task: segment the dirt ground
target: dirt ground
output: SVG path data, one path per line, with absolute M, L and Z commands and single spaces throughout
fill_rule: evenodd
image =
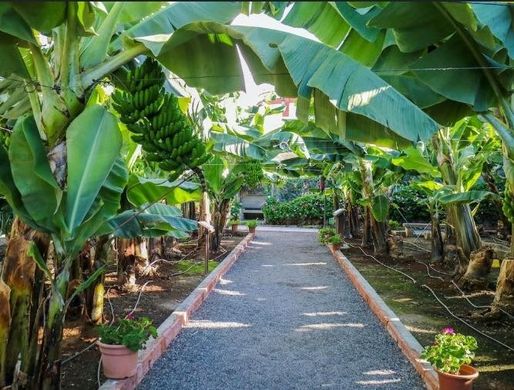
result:
M 176 264 L 161 262 L 157 264 L 157 275 L 150 277 L 142 277 L 137 279 L 138 290 L 131 292 L 120 291 L 116 283 L 116 272 L 107 273 L 105 286 L 106 290 L 105 315 L 109 321 L 113 312 L 117 319 L 124 316 L 134 308 L 142 287 L 144 286 L 135 314 L 139 316 L 145 316 L 152 319 L 157 328 L 205 277 L 201 274 L 188 276 L 179 271 Z M 81 320 L 67 321 L 64 333 L 62 360 L 62 389 L 94 390 L 98 388 L 97 372 L 100 353 L 94 343 L 97 337 L 96 329 L 92 326 L 86 324 Z M 220 251 L 211 254 L 211 258 L 219 262 L 239 243 L 246 234 L 241 232 L 234 235 L 228 234 L 223 238 Z M 100 384 L 106 379 L 100 374 Z M 188 248 L 183 248 L 185 253 L 189 252 Z M 78 352 L 82 353 L 74 357 Z M 89 347 L 86 351 L 80 352 Z
M 514 389 L 514 353 L 474 331 L 474 330 L 452 317 L 423 285 L 428 285 L 452 312 L 482 332 L 514 348 L 514 320 L 507 318 L 496 320 L 485 320 L 482 315 L 487 309 L 473 307 L 452 284 L 449 271 L 435 266 L 427 272 L 427 268 L 423 263 L 428 263 L 430 256 L 430 241 L 419 238 L 410 238 L 405 240 L 404 247 L 405 260 L 397 261 L 380 257 L 378 259 L 387 265 L 402 271 L 418 280 L 415 284 L 406 277 L 375 262 L 372 258 L 364 256 L 359 248 L 351 247 L 343 252 L 400 318 L 422 345 L 431 344 L 436 333 L 446 326 L 451 326 L 459 332 L 477 337 L 479 347 L 474 363 L 481 374 L 474 385 L 475 390 L 490 390 L 494 389 L 509 390 Z M 466 297 L 476 306 L 490 305 L 494 297 L 494 286 L 499 270 L 493 268 L 490 277 L 490 289 L 466 294 Z M 496 251 L 501 252 L 505 245 L 497 240 L 485 238 L 485 243 L 494 244 Z M 361 241 L 349 240 L 350 245 L 359 245 Z M 367 254 L 373 254 L 371 249 Z

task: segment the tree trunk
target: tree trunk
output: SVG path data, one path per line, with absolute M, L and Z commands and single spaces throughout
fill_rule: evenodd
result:
M 216 252 L 220 246 L 224 228 L 227 221 L 227 215 L 229 211 L 230 207 L 230 200 L 224 199 L 219 202 L 216 202 L 214 209 L 213 224 L 215 231 L 211 238 L 211 249 Z
M 93 325 L 100 325 L 103 321 L 104 297 L 105 292 L 104 283 L 105 278 L 102 274 L 85 292 L 85 316 Z M 88 268 L 84 276 L 85 278 L 95 272 L 107 262 L 109 237 L 107 234 L 97 239 L 93 249 L 92 249 Z
M 364 219 L 364 223 L 363 230 L 361 246 L 364 247 L 371 247 L 373 244 L 372 234 L 371 217 L 371 211 L 369 207 L 365 207 Z
M 136 262 L 136 239 L 130 239 L 118 238 L 118 245 L 117 249 L 118 253 L 118 285 L 130 289 L 134 289 L 136 282 L 136 274 L 135 270 Z
M 13 380 L 13 374 L 19 358 L 21 359 L 21 371 L 26 372 L 30 358 L 29 354 L 31 341 L 31 337 L 38 337 L 33 333 L 35 317 L 34 307 L 39 307 L 42 303 L 38 301 L 33 302 L 33 298 L 39 296 L 33 292 L 39 292 L 42 281 L 36 279 L 36 274 L 41 277 L 41 273 L 36 272 L 36 264 L 32 257 L 27 254 L 33 241 L 45 260 L 50 242 L 48 235 L 33 230 L 16 218 L 13 223 L 2 271 L 2 279 L 10 290 L 9 302 L 10 312 L 10 324 L 7 345 L 1 348 L 6 348 L 9 352 L 1 364 L 4 368 L 5 381 L 10 384 Z
M 431 262 L 442 262 L 444 258 L 444 245 L 442 237 L 441 230 L 439 215 L 437 211 L 431 213 Z
M 374 250 L 374 255 L 384 255 L 388 254 L 387 235 L 386 236 L 387 230 L 387 223 L 384 221 L 380 222 L 376 220 L 370 211 L 370 220 L 371 224 L 372 238 Z
M 492 306 L 494 311 L 504 310 L 514 316 L 514 257 L 507 257 L 502 262 L 498 279 L 496 290 L 495 298 Z
M 7 357 L 6 351 L 9 338 L 9 332 L 11 320 L 10 305 L 10 288 L 0 277 L 0 389 L 7 385 L 6 379 L 7 373 L 6 361 Z
M 459 281 L 460 286 L 465 290 L 482 289 L 487 287 L 489 275 L 494 255 L 494 250 L 489 246 L 483 246 L 481 249 L 471 252 L 470 260 L 466 272 Z

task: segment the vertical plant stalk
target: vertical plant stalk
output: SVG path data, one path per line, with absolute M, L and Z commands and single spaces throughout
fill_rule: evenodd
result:
M 371 236 L 375 254 L 387 254 L 388 250 L 386 236 L 387 230 L 387 226 L 385 222 L 377 221 L 374 217 L 371 211 L 371 203 L 374 195 L 373 188 L 373 180 L 372 167 L 370 162 L 360 159 L 360 169 L 362 181 L 363 196 L 367 203 L 366 209 L 368 228 L 371 232 Z M 366 234 L 366 224 L 365 226 L 365 234 L 363 238 L 363 244 Z
M 457 245 L 462 248 L 465 255 L 469 258 L 471 252 L 481 247 L 481 242 L 477 227 L 473 218 L 469 204 L 452 204 L 447 206 L 448 216 L 449 221 L 453 228 L 456 238 Z M 437 155 L 437 161 L 443 180 L 446 185 L 457 186 L 457 172 L 455 172 L 454 156 L 449 141 L 450 136 L 448 129 L 441 129 L 433 139 L 433 145 Z M 460 276 L 467 270 L 465 268 L 460 270 Z
M 430 202 L 429 206 L 431 217 L 431 262 L 442 262 L 444 259 L 444 245 L 442 236 L 440 222 L 438 206 Z
M 9 338 L 9 333 L 11 321 L 10 306 L 10 288 L 0 277 L 0 387 L 2 388 L 7 385 L 6 379 L 7 373 L 7 346 Z
M 3 281 L 10 287 L 10 311 L 11 321 L 7 346 L 8 355 L 5 361 L 6 377 L 7 382 L 10 383 L 14 380 L 13 376 L 19 355 L 21 359 L 21 370 L 30 378 L 34 373 L 27 371 L 31 357 L 30 352 L 31 336 L 33 336 L 33 327 L 35 320 L 32 306 L 39 306 L 42 302 L 33 302 L 34 294 L 34 286 L 40 282 L 35 280 L 36 272 L 36 263 L 28 254 L 30 245 L 34 242 L 45 259 L 50 241 L 47 235 L 33 230 L 16 218 L 12 226 L 3 266 L 2 275 Z

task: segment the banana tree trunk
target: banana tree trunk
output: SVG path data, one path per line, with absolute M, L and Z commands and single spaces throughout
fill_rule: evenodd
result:
M 31 337 L 38 337 L 34 332 L 35 311 L 31 308 L 41 306 L 40 301 L 33 302 L 33 298 L 39 296 L 33 292 L 39 292 L 40 280 L 36 280 L 36 275 L 41 276 L 37 271 L 35 262 L 28 253 L 31 244 L 34 242 L 45 259 L 50 241 L 47 235 L 33 230 L 16 218 L 13 223 L 3 265 L 2 276 L 3 281 L 10 289 L 9 303 L 10 311 L 10 323 L 7 343 L 5 347 L 9 352 L 1 364 L 4 368 L 5 379 L 9 384 L 14 380 L 13 375 L 17 362 L 21 361 L 20 370 L 29 375 L 26 371 L 30 365 Z
M 471 252 L 481 247 L 481 242 L 477 227 L 473 218 L 469 204 L 455 204 L 447 206 L 448 216 L 449 220 L 454 230 L 457 246 L 461 247 L 465 255 L 469 258 Z M 444 130 L 440 130 L 437 135 L 433 138 L 433 145 L 437 155 L 437 161 L 444 183 L 448 185 L 456 186 L 458 174 L 455 170 L 454 158 L 448 138 L 450 134 Z
M 372 238 L 374 250 L 374 255 L 388 255 L 387 234 L 387 223 L 384 221 L 380 222 L 375 219 L 371 213 L 370 217 L 372 234 Z
M 371 247 L 373 244 L 372 234 L 371 217 L 371 212 L 370 208 L 366 206 L 365 208 L 364 215 L 364 219 L 363 232 L 362 237 L 361 246 L 366 247 Z
M 444 258 L 444 245 L 442 237 L 439 215 L 438 211 L 432 211 L 431 216 L 431 262 L 442 262 Z
M 0 277 L 0 389 L 7 385 L 6 379 L 7 373 L 6 361 L 7 357 L 7 346 L 9 338 L 9 331 L 11 322 L 10 303 L 10 288 Z
M 104 275 L 101 275 L 85 292 L 85 316 L 93 325 L 100 325 L 103 321 L 104 297 L 105 292 L 104 283 Z M 98 238 L 91 253 L 87 270 L 87 276 L 92 274 L 106 263 L 107 259 L 109 236 L 105 235 Z
M 215 231 L 212 236 L 211 245 L 211 250 L 217 251 L 220 246 L 224 228 L 226 224 L 227 220 L 227 215 L 229 211 L 230 205 L 230 200 L 224 199 L 215 203 L 213 219 L 213 224 Z

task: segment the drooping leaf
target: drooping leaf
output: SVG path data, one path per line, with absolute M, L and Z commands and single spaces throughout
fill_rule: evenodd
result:
M 120 152 L 122 142 L 116 118 L 103 107 L 97 105 L 87 107 L 69 126 L 67 130 L 68 182 L 66 220 L 70 231 L 76 228 L 84 219 L 110 172 L 116 159 Z
M 129 181 L 127 192 L 127 198 L 134 207 L 139 207 L 145 204 L 157 202 L 164 199 L 170 205 L 177 205 L 188 202 L 201 200 L 201 192 L 198 183 L 177 181 L 173 182 L 162 179 L 149 179 L 141 177 L 135 175 L 131 175 Z
M 371 210 L 374 217 L 378 222 L 382 222 L 382 221 L 386 220 L 388 212 L 389 206 L 389 202 L 386 196 L 384 195 L 378 195 L 372 198 Z
M 394 165 L 399 166 L 407 170 L 413 170 L 421 174 L 427 174 L 434 178 L 440 177 L 441 175 L 437 167 L 431 164 L 421 153 L 418 149 L 413 147 L 410 147 L 403 150 L 404 155 L 392 159 L 391 161 Z
M 20 194 L 24 207 L 35 222 L 51 228 L 52 223 L 48 220 L 56 213 L 61 201 L 62 196 L 62 192 L 52 174 L 45 150 L 43 145 L 35 122 L 33 117 L 30 116 L 19 119 L 16 123 L 13 133 L 10 138 L 9 157 L 13 180 Z
M 488 191 L 483 191 L 475 190 L 473 191 L 462 192 L 456 193 L 446 194 L 439 197 L 438 199 L 440 203 L 445 205 L 456 204 L 465 204 L 475 202 L 479 202 L 487 198 L 493 198 L 499 196 Z
M 203 167 L 204 176 L 209 190 L 218 195 L 221 192 L 223 183 L 223 172 L 225 168 L 225 164 L 221 158 L 217 156 L 213 156 Z

